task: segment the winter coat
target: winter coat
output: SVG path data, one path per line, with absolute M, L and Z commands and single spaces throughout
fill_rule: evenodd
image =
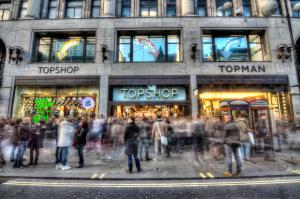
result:
M 237 117 L 236 122 L 240 130 L 240 141 L 243 142 L 248 142 L 249 140 L 248 134 L 249 130 L 247 123 L 247 120 L 244 118 L 238 118 Z
M 18 130 L 19 126 L 15 125 L 17 126 L 14 126 L 13 134 L 12 135 L 10 139 L 10 143 L 15 146 L 19 145 L 18 144 Z
M 269 134 L 266 121 L 265 119 L 259 119 L 256 124 L 256 126 L 257 136 L 263 138 L 267 136 Z
M 139 126 L 139 127 L 141 131 L 139 137 L 140 141 L 142 139 L 150 139 L 151 137 L 151 132 L 150 134 L 151 130 L 151 124 L 150 126 L 149 122 L 142 122 Z
M 23 123 L 23 125 L 22 123 L 18 129 L 18 141 L 29 141 L 30 137 L 30 129 L 31 129 L 29 124 L 27 123 Z
M 31 129 L 31 133 L 30 135 L 31 139 L 29 143 L 29 149 L 30 147 L 35 148 L 43 148 L 43 140 L 45 133 L 45 128 L 43 127 L 39 127 Z
M 138 139 L 140 131 L 139 127 L 133 122 L 131 123 L 129 123 L 125 130 L 124 138 L 125 146 L 125 154 L 129 156 L 134 155 L 132 154 L 137 154 L 138 150 Z
M 224 129 L 224 143 L 230 146 L 235 147 L 239 147 L 240 145 L 240 132 L 239 128 L 236 123 L 232 121 L 225 124 Z
M 163 121 L 162 120 L 158 120 L 153 124 L 152 131 L 152 139 L 155 140 L 160 140 L 162 135 L 163 136 L 167 136 L 166 135 L 168 131 L 168 127 L 167 124 Z M 160 133 L 159 131 L 160 128 Z M 161 132 L 161 135 L 160 134 Z
M 58 127 L 58 133 L 57 146 L 60 147 L 68 147 L 72 146 L 74 137 L 75 135 L 75 127 L 73 123 L 66 121 L 64 121 L 60 123 Z
M 80 144 L 85 145 L 86 143 L 86 135 L 87 137 L 88 130 L 89 129 L 80 127 L 76 133 L 76 140 L 77 144 Z

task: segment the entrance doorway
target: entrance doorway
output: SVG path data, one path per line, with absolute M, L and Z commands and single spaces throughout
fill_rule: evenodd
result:
M 188 110 L 186 105 L 117 105 L 112 108 L 113 110 L 113 114 L 111 115 L 118 117 L 126 117 L 130 116 L 139 117 L 151 117 L 155 118 L 157 115 L 161 115 L 163 117 L 183 117 L 188 115 Z

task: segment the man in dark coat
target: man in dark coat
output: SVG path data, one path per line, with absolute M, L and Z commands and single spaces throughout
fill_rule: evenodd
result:
M 233 117 L 228 115 L 224 117 L 225 121 L 224 132 L 224 142 L 225 146 L 226 162 L 228 170 L 223 174 L 226 176 L 232 176 L 233 171 L 232 168 L 232 156 L 233 154 L 237 163 L 237 170 L 235 175 L 237 175 L 237 176 L 241 174 L 241 170 L 242 164 L 241 159 L 239 154 L 240 140 L 240 132 L 239 128 L 232 118 Z
M 31 129 L 31 138 L 29 142 L 28 146 L 30 150 L 30 163 L 26 166 L 33 165 L 37 165 L 38 163 L 39 153 L 39 149 L 42 148 L 43 148 L 43 140 L 46 128 L 45 123 L 44 121 L 39 121 L 36 126 L 36 127 Z
M 125 144 L 125 153 L 128 157 L 128 173 L 132 173 L 133 165 L 132 160 L 132 156 L 134 156 L 135 161 L 138 173 L 139 172 L 141 172 L 141 168 L 139 159 L 138 154 L 138 139 L 140 131 L 139 127 L 135 124 L 135 119 L 134 117 L 130 117 L 128 120 L 128 124 L 125 130 L 124 138 Z

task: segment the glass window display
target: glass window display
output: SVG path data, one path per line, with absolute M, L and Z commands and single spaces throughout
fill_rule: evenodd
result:
M 46 88 L 24 87 L 17 87 L 15 94 L 13 117 L 19 118 L 26 117 L 32 117 L 34 122 L 38 122 L 39 120 L 43 120 L 47 121 L 53 117 L 57 117 L 88 118 L 93 117 L 98 114 L 99 94 L 99 89 L 96 87 L 68 87 Z

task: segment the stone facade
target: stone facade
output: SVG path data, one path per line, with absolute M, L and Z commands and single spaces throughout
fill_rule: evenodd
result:
M 19 46 L 24 49 L 23 58 L 25 59 L 16 65 L 15 62 L 8 63 L 8 56 L 5 63 L 4 80 L 0 96 L 0 116 L 7 116 L 11 114 L 15 78 L 19 76 L 51 76 L 51 74 L 39 74 L 39 67 L 48 66 L 78 66 L 80 70 L 76 72 L 76 76 L 94 76 L 96 75 L 100 77 L 100 114 L 107 115 L 108 91 L 108 82 L 109 76 L 129 76 L 182 75 L 190 76 L 190 93 L 193 94 L 193 90 L 197 87 L 197 75 L 232 75 L 241 77 L 244 75 L 288 75 L 290 85 L 298 85 L 294 60 L 283 63 L 282 60 L 277 58 L 278 51 L 277 46 L 280 44 L 290 44 L 291 40 L 287 21 L 285 17 L 213 17 L 216 10 L 214 0 L 207 0 L 207 7 L 209 17 L 204 18 L 195 16 L 195 10 L 191 8 L 196 4 L 192 0 L 180 1 L 182 5 L 177 5 L 177 15 L 184 16 L 171 18 L 167 17 L 143 18 L 136 17 L 139 15 L 138 0 L 132 0 L 132 5 L 131 9 L 133 18 L 117 18 L 120 9 L 116 1 L 112 0 L 105 0 L 100 4 L 103 6 L 101 12 L 105 17 L 96 18 L 74 19 L 63 19 L 64 14 L 65 0 L 59 0 L 57 19 L 53 20 L 41 19 L 46 17 L 45 4 L 39 4 L 40 0 L 29 0 L 29 2 L 35 2 L 35 6 L 29 6 L 33 19 L 22 19 L 10 21 L 0 21 L 0 37 L 7 46 Z M 266 62 L 247 62 L 248 65 L 265 65 L 265 72 L 260 73 L 236 71 L 231 72 L 221 71 L 218 65 L 241 65 L 246 64 L 234 62 L 230 63 L 210 62 L 203 62 L 202 58 L 201 39 L 202 29 L 255 30 L 265 30 L 267 38 L 270 54 L 270 61 Z M 152 29 L 165 30 L 169 30 L 176 29 L 181 31 L 181 41 L 183 58 L 181 62 L 173 63 L 116 63 L 116 44 L 117 38 L 116 31 L 121 29 L 138 30 L 148 30 Z M 96 52 L 95 63 L 35 63 L 31 62 L 34 34 L 36 32 L 63 31 L 77 31 L 80 30 L 89 30 L 96 31 Z M 300 20 L 295 17 L 292 21 L 294 40 L 296 41 L 300 35 Z M 293 109 L 294 115 L 300 116 L 300 100 L 299 95 L 292 95 Z M 191 95 L 191 113 L 195 115 L 198 111 L 198 105 L 197 98 Z M 103 64 L 102 59 L 101 45 L 106 44 L 108 50 L 107 54 L 108 58 Z M 197 44 L 196 60 L 191 59 L 191 44 Z M 42 16 L 37 16 L 36 7 L 42 8 Z M 89 16 L 90 9 L 86 8 L 82 15 L 86 17 Z M 299 93 L 299 87 L 291 87 L 291 91 L 295 93 Z M 258 9 L 253 6 L 252 9 L 254 15 L 258 15 Z M 18 9 L 17 6 L 20 1 L 16 0 L 13 5 L 14 9 Z M 236 0 L 234 6 L 241 5 L 241 2 Z M 16 18 L 18 11 L 14 11 L 13 18 Z M 87 0 L 85 5 L 91 5 L 91 1 Z M 158 12 L 160 16 L 166 12 Z M 54 73 L 53 76 L 61 76 Z M 254 6 L 256 1 L 252 1 Z M 166 2 L 161 0 L 159 2 Z

